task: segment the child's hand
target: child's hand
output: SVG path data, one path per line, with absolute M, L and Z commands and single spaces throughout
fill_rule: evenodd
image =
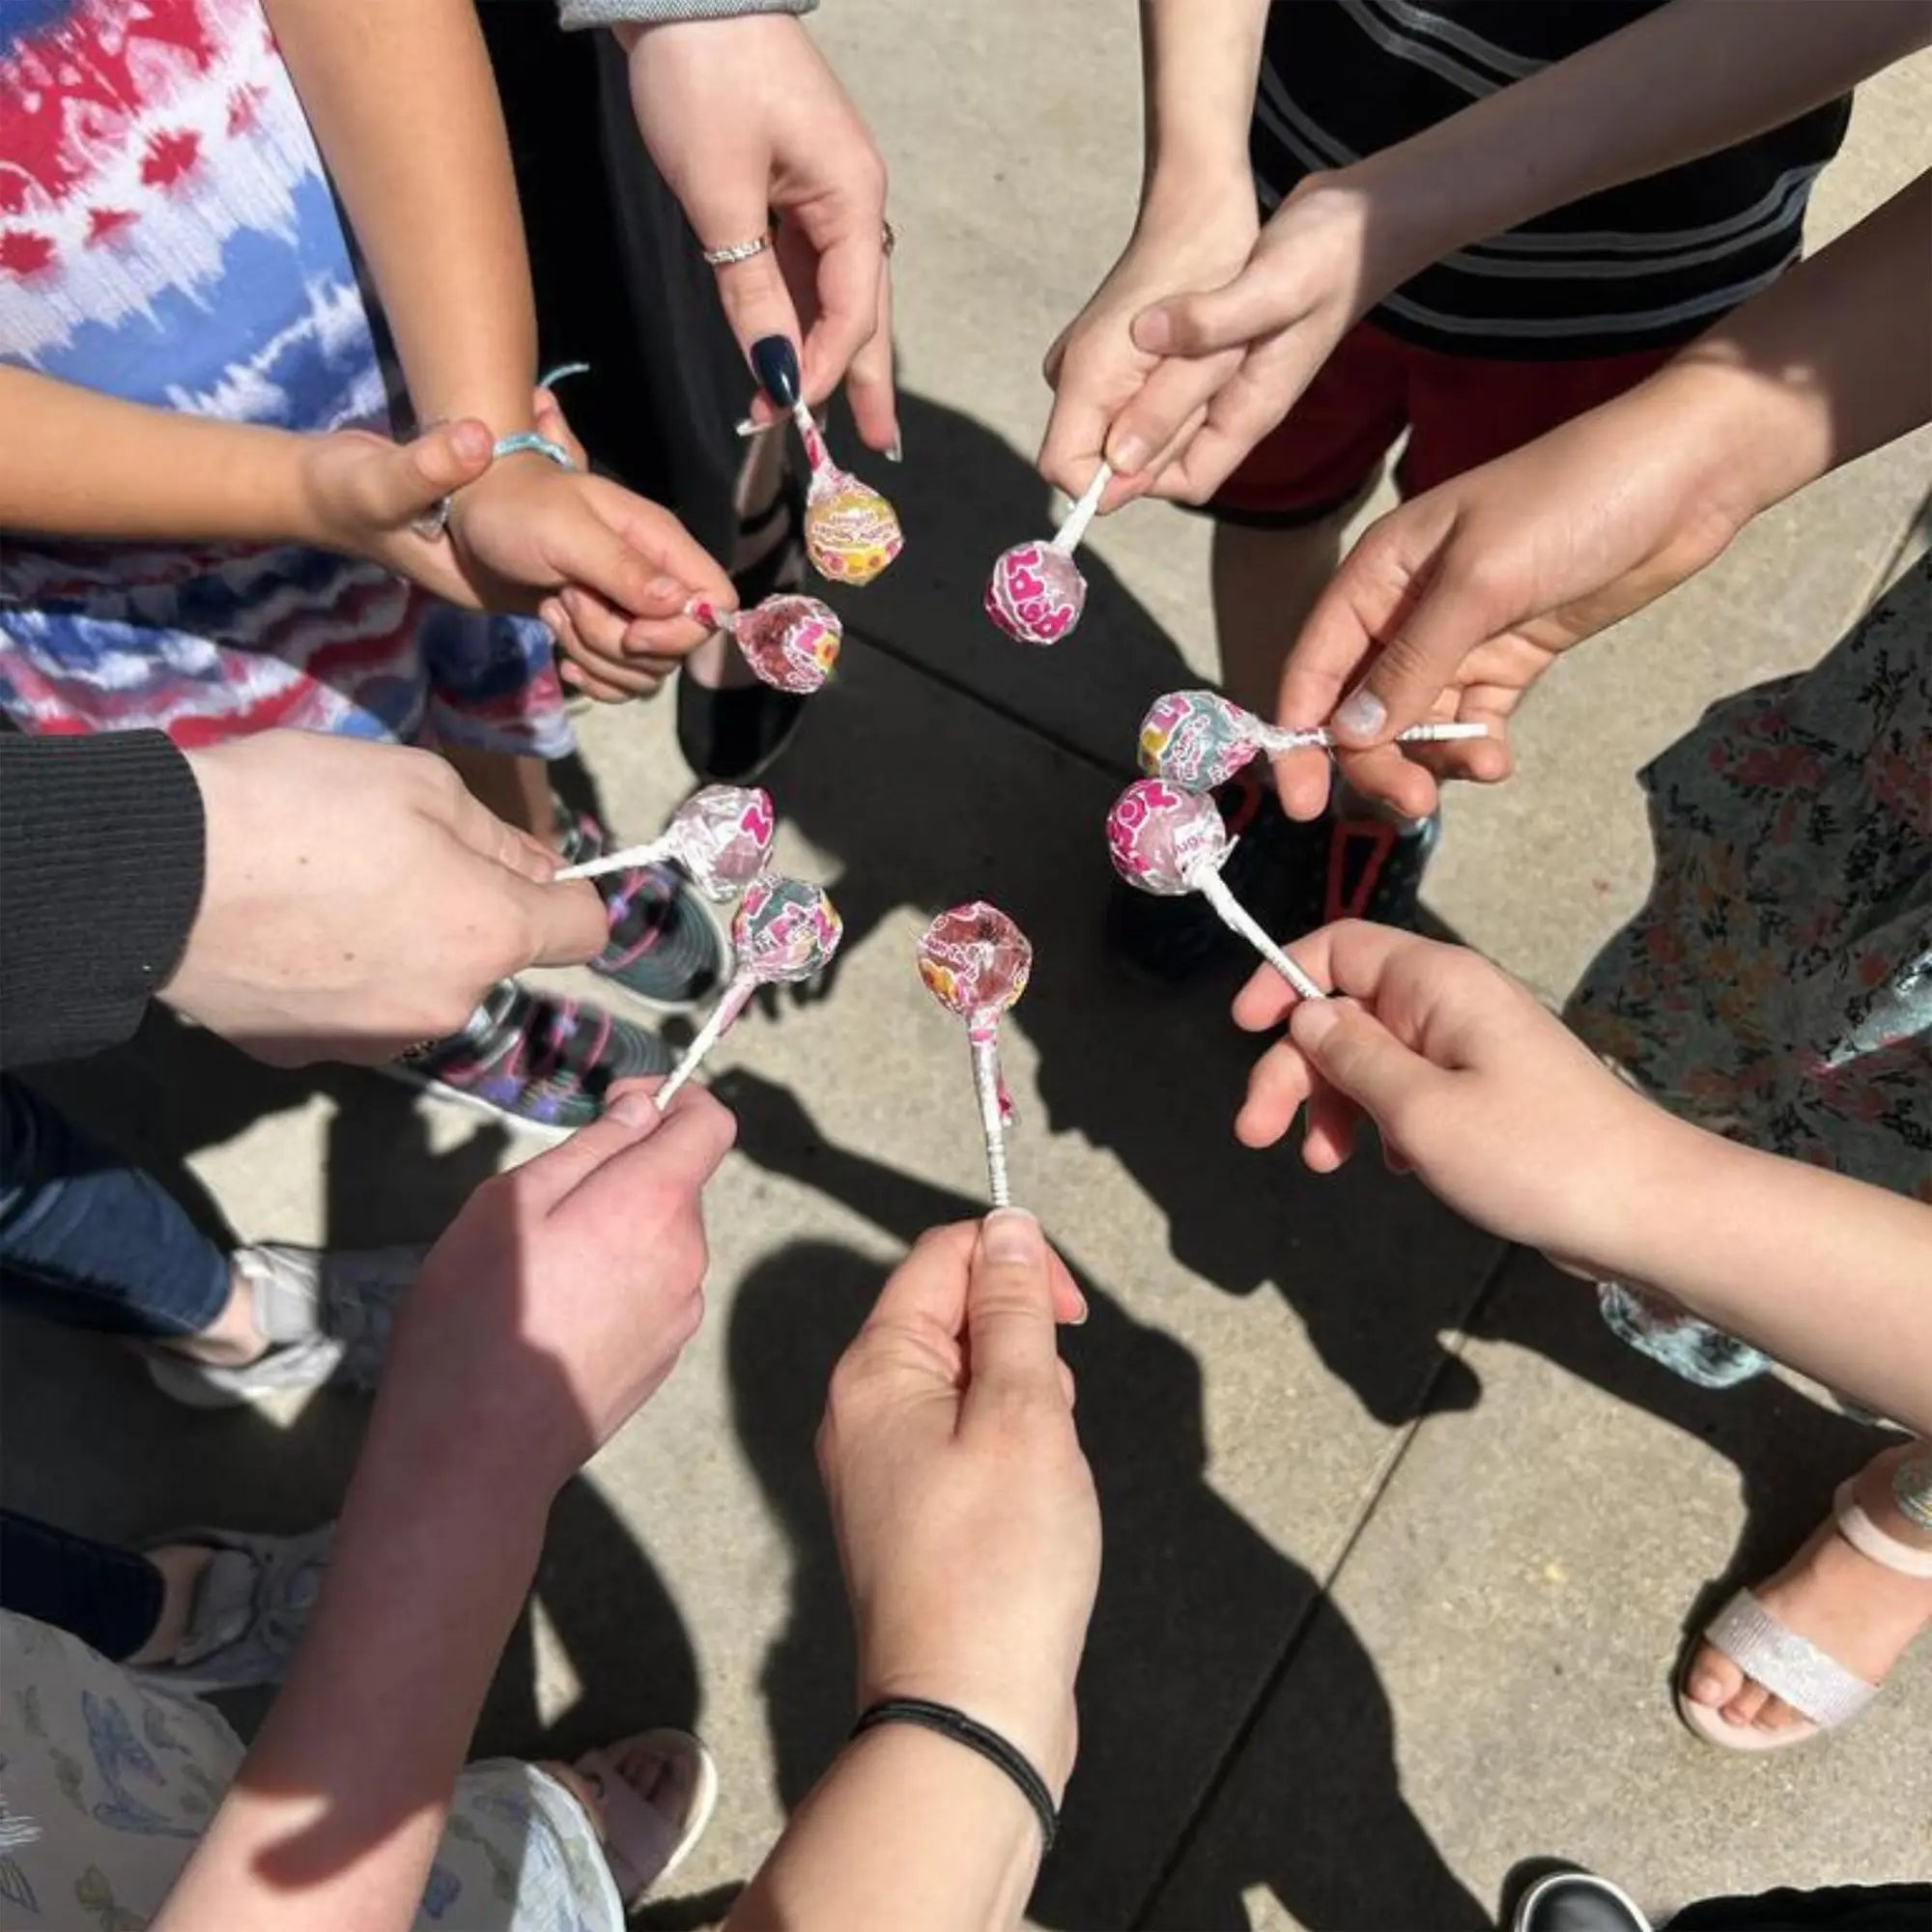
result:
M 1584 1266 L 1609 1254 L 1619 1223 L 1641 1211 L 1646 1171 L 1669 1121 L 1613 1075 L 1520 985 L 1474 952 L 1368 923 L 1345 922 L 1313 933 L 1288 950 L 1317 979 L 1350 1000 L 1300 1002 L 1271 969 L 1261 969 L 1234 1003 L 1236 1022 L 1253 1032 L 1288 1023 L 1288 1032 L 1256 1064 L 1235 1131 L 1243 1144 L 1260 1149 L 1277 1143 L 1306 1101 L 1305 1162 L 1315 1172 L 1331 1172 L 1348 1159 L 1363 1114 L 1377 1122 L 1390 1167 L 1416 1173 L 1446 1204 L 1492 1232 Z
M 1056 396 L 1037 465 L 1042 477 L 1076 498 L 1086 490 L 1103 454 L 1119 473 L 1102 501 L 1103 512 L 1148 491 L 1173 453 L 1203 421 L 1208 401 L 1240 364 L 1238 352 L 1195 360 L 1168 358 L 1136 345 L 1132 326 L 1148 306 L 1191 291 L 1217 289 L 1239 271 L 1254 243 L 1258 226 L 1251 181 L 1236 177 L 1189 194 L 1183 211 L 1146 210 L 1127 247 L 1101 286 L 1047 352 L 1043 372 Z

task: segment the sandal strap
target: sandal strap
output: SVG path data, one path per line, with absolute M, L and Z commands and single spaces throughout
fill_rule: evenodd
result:
M 1751 1679 L 1822 1729 L 1843 1725 L 1861 1713 L 1876 1694 L 1877 1688 L 1857 1676 L 1830 1655 L 1773 1616 L 1749 1589 L 1739 1591 L 1708 1626 L 1704 1636 Z
M 1844 1540 L 1871 1561 L 1898 1575 L 1917 1579 L 1932 1579 L 1932 1550 L 1914 1547 L 1878 1526 L 1856 1499 L 1853 1479 L 1846 1480 L 1833 1494 L 1836 1528 Z

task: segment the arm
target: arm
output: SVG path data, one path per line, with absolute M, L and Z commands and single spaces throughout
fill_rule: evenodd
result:
M 1288 1032 L 1256 1065 L 1236 1132 L 1248 1146 L 1272 1146 L 1306 1103 L 1305 1161 L 1321 1173 L 1349 1159 L 1360 1119 L 1374 1120 L 1387 1149 L 1456 1210 L 1503 1237 L 1538 1247 L 1574 1271 L 1654 1286 L 1705 1320 L 1922 1434 L 1932 1430 L 1932 1208 L 1830 1172 L 1731 1143 L 1676 1119 L 1625 1086 L 1524 989 L 1477 954 L 1378 925 L 1344 922 L 1290 948 L 1320 982 L 1350 995 L 1352 1003 L 1297 1003 L 1271 969 L 1257 975 L 1235 1003 L 1236 1022 L 1254 1032 L 1288 1023 Z
M 163 1932 L 236 1924 L 272 1932 L 399 1931 L 413 1920 L 454 1780 L 491 1674 L 530 1582 L 553 1493 L 661 1383 L 699 1321 L 704 1251 L 697 1194 L 730 1144 L 730 1117 L 704 1094 L 691 1090 L 662 1118 L 642 1088 L 617 1088 L 604 1119 L 517 1172 L 484 1184 L 436 1248 L 407 1298 L 314 1619 L 265 1725 L 156 1924 Z
M 1278 717 L 1291 725 L 1334 720 L 1349 781 L 1409 815 L 1431 810 L 1439 775 L 1495 781 L 1508 774 L 1507 720 L 1559 654 L 1656 599 L 1712 561 L 1749 519 L 1822 474 L 1932 418 L 1932 290 L 1923 271 L 1924 236 L 1932 225 L 1932 174 L 1926 175 L 1689 347 L 1646 384 L 1516 451 L 1406 503 L 1366 531 L 1308 616 L 1284 668 Z M 1485 721 L 1491 737 L 1411 759 L 1389 742 L 1398 730 L 1432 715 Z M 1297 753 L 1276 765 L 1284 807 L 1302 819 L 1321 810 L 1329 778 L 1326 758 Z

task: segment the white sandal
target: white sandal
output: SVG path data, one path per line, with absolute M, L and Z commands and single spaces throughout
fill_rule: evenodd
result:
M 628 1917 L 639 1911 L 649 1893 L 683 1862 L 706 1829 L 717 1804 L 719 1781 L 715 1761 L 704 1743 L 682 1729 L 652 1729 L 583 1754 L 572 1769 L 594 1784 L 603 1817 L 603 1848 Z M 668 1761 L 682 1762 L 690 1771 L 690 1797 L 681 1816 L 673 1816 L 642 1798 L 616 1768 L 627 1752 L 639 1746 Z
M 1852 1721 L 1879 1690 L 1770 1613 L 1749 1588 L 1738 1591 L 1703 1632 L 1702 1638 L 1729 1659 L 1750 1679 L 1800 1714 L 1801 1721 L 1771 1730 L 1727 1722 L 1719 1709 L 1690 1699 L 1681 1675 L 1675 1695 L 1678 1713 L 1687 1726 L 1705 1742 L 1738 1752 L 1782 1749 Z M 1836 1533 L 1871 1561 L 1903 1577 L 1932 1580 L 1932 1551 L 1910 1546 L 1878 1526 L 1856 1499 L 1852 1478 L 1837 1489 L 1833 1500 Z

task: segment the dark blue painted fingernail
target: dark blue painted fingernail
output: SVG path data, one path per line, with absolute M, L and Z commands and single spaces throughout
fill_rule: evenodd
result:
M 797 352 L 789 339 L 781 334 L 760 338 L 751 346 L 750 358 L 758 381 L 768 397 L 778 406 L 788 410 L 795 406 L 801 395 L 801 377 Z

